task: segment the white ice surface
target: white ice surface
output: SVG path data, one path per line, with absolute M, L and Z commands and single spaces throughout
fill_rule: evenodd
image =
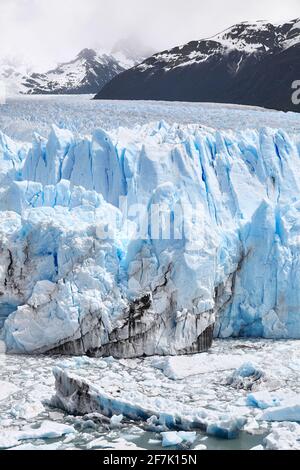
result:
M 252 406 L 259 408 L 263 410 L 274 407 L 280 407 L 284 403 L 297 399 L 297 394 L 293 393 L 289 393 L 283 389 L 281 390 L 277 390 L 273 392 L 268 392 L 264 391 L 256 392 L 249 394 L 247 398 L 247 405 Z
M 204 354 L 193 356 L 181 356 L 162 358 L 156 358 L 152 360 L 152 365 L 163 372 L 167 377 L 174 380 L 178 380 L 186 378 L 190 376 L 228 370 L 237 369 L 247 360 L 251 358 L 251 355 L 237 356 L 235 357 L 231 355 L 221 355 L 217 357 L 209 353 L 202 353 Z
M 295 398 L 287 399 L 288 400 L 283 400 L 280 406 L 269 408 L 261 415 L 260 419 L 263 421 L 270 421 L 285 422 L 289 421 L 294 422 L 300 422 L 300 393 Z
M 68 425 L 60 423 L 53 422 L 46 420 L 41 423 L 40 427 L 35 427 L 35 425 L 27 425 L 19 430 L 9 430 L 1 431 L 0 436 L 0 448 L 12 447 L 16 445 L 21 441 L 35 440 L 42 439 L 55 439 L 68 434 L 74 434 L 75 430 L 73 426 Z
M 164 120 L 170 123 L 191 124 L 198 124 L 219 129 L 229 129 L 244 130 L 248 128 L 257 129 L 263 127 L 282 128 L 296 134 L 300 129 L 300 116 L 296 113 L 286 113 L 247 106 L 206 103 L 181 103 L 141 101 L 99 101 L 92 100 L 92 96 L 80 95 L 82 96 L 48 96 L 20 97 L 13 99 L 8 99 L 6 105 L 0 108 L 0 129 L 6 134 L 14 139 L 31 142 L 34 133 L 40 133 L 44 138 L 48 136 L 52 124 L 63 125 L 78 134 L 91 134 L 95 129 L 100 128 L 109 131 L 118 127 L 129 127 Z
M 217 365 L 226 356 L 232 364 L 232 369 L 223 370 L 219 367 L 203 373 L 200 355 L 188 357 L 186 366 L 194 364 L 195 357 L 200 359 L 198 372 L 193 368 L 193 374 L 180 379 L 169 378 L 155 366 L 156 358 L 137 360 L 90 359 L 85 357 L 60 360 L 48 357 L 42 358 L 10 356 L 0 355 L 0 380 L 6 379 L 18 389 L 18 393 L 0 402 L 0 446 L 9 448 L 28 443 L 35 446 L 47 445 L 47 439 L 29 439 L 29 441 L 17 441 L 16 437 L 22 434 L 27 425 L 41 426 L 44 421 L 56 422 L 76 429 L 76 433 L 69 434 L 66 439 L 62 437 L 55 438 L 55 444 L 63 449 L 70 448 L 112 448 L 120 438 L 125 440 L 122 445 L 125 449 L 128 441 L 134 442 L 138 447 L 161 449 L 161 444 L 149 443 L 149 439 L 157 441 L 164 430 L 158 428 L 158 433 L 145 434 L 144 424 L 137 422 L 138 429 L 124 419 L 119 428 L 111 428 L 109 421 L 98 423 L 99 416 L 77 417 L 70 417 L 50 408 L 47 404 L 54 392 L 53 366 L 58 366 L 67 372 L 71 372 L 100 386 L 107 393 L 117 396 L 121 394 L 136 403 L 131 389 L 139 390 L 142 395 L 156 400 L 159 407 L 164 405 L 166 398 L 179 410 L 184 408 L 188 410 L 201 409 L 214 416 L 216 424 L 226 415 L 246 418 L 244 446 L 249 449 L 258 445 L 265 445 L 264 436 L 273 433 L 275 423 L 266 422 L 259 419 L 262 414 L 260 409 L 247 405 L 247 398 L 250 392 L 258 397 L 276 394 L 279 389 L 281 397 L 284 393 L 288 398 L 298 393 L 300 386 L 298 365 L 300 358 L 300 348 L 299 341 L 275 341 L 235 340 L 225 341 L 219 340 L 214 345 L 209 357 Z M 245 362 L 255 363 L 265 374 L 264 380 L 256 383 L 252 391 L 234 388 L 226 383 L 228 378 L 233 373 L 236 365 Z M 203 434 L 197 430 L 197 438 L 192 447 L 204 444 L 208 448 L 215 448 L 216 444 L 224 448 L 235 448 L 235 441 L 216 441 L 211 437 L 202 442 Z M 282 429 L 289 428 L 289 423 L 282 423 Z M 28 438 L 32 430 L 25 430 Z M 238 438 L 236 446 L 240 446 Z M 35 433 L 42 435 L 40 430 Z
M 184 376 L 169 375 L 157 368 L 159 361 L 166 362 L 174 358 L 150 358 L 143 361 L 113 361 L 110 366 L 109 376 L 95 377 L 91 382 L 90 377 L 95 375 L 90 371 L 97 365 L 91 363 L 81 369 L 69 362 L 69 368 L 64 367 L 63 374 L 54 371 L 64 385 L 59 389 L 65 392 L 64 398 L 58 393 L 66 409 L 73 412 L 76 407 L 73 394 L 68 398 L 68 387 L 74 390 L 69 379 L 90 388 L 87 402 L 98 402 L 104 414 L 119 410 L 128 418 L 145 421 L 151 415 L 157 416 L 147 421 L 152 429 L 161 427 L 170 428 L 162 434 L 164 446 L 180 445 L 190 435 L 174 431 L 178 422 L 182 429 L 191 430 L 198 422 L 206 425 L 208 435 L 226 438 L 235 437 L 239 428 L 244 427 L 245 432 L 253 436 L 261 436 L 261 443 L 269 428 L 269 417 L 265 417 L 259 408 L 270 406 L 266 413 L 275 413 L 275 419 L 297 421 L 299 416 L 291 406 L 293 400 L 297 402 L 299 378 L 297 372 L 289 367 L 299 359 L 299 342 L 253 342 L 232 341 L 224 342 L 220 341 L 213 347 L 210 354 L 212 363 L 222 363 L 224 355 L 228 360 L 227 370 L 217 366 L 204 373 L 201 362 L 202 355 L 190 356 L 183 358 L 188 373 Z M 247 387 L 238 388 L 228 380 L 237 364 L 256 364 L 258 369 L 264 372 L 261 376 L 246 383 Z M 291 415 L 282 415 L 282 410 L 278 405 L 281 399 L 289 407 L 284 409 Z M 179 369 L 180 371 L 184 362 L 178 356 Z M 236 370 L 251 371 L 245 367 Z M 198 370 L 194 364 L 199 360 Z M 248 394 L 251 386 L 252 393 Z
M 9 396 L 17 392 L 18 390 L 18 388 L 14 385 L 8 382 L 2 381 L 0 381 L 0 401 L 7 399 Z
M 178 432 L 166 432 L 162 433 L 162 446 L 164 447 L 168 447 L 175 446 L 183 442 L 182 438 L 179 436 Z
M 296 423 L 277 423 L 272 426 L 272 432 L 266 437 L 265 442 L 265 446 L 267 450 L 300 450 L 300 425 Z
M 25 444 L 19 445 L 15 447 L 10 448 L 10 450 L 17 451 L 55 451 L 59 449 L 60 445 L 60 443 L 55 443 L 57 444 L 40 444 L 42 445 Z

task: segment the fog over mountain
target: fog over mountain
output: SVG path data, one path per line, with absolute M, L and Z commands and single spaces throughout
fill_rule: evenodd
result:
M 281 22 L 299 16 L 299 0 L 271 0 L 244 2 L 236 0 L 212 0 L 208 2 L 201 0 L 190 0 L 186 3 L 179 0 L 154 0 L 150 2 L 135 0 L 84 0 L 8 0 L 0 0 L 0 57 L 18 57 L 33 65 L 35 70 L 45 72 L 61 63 L 71 61 L 83 48 L 112 49 L 115 44 L 128 37 L 133 37 L 134 46 L 138 48 L 140 41 L 156 51 L 167 49 L 186 42 L 211 36 L 234 24 L 244 21 L 252 21 L 263 19 L 273 22 Z

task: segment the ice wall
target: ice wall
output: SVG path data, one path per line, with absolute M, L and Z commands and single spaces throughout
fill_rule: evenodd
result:
M 47 351 L 125 357 L 158 354 L 184 354 L 208 349 L 214 327 L 216 336 L 255 336 L 271 338 L 300 338 L 299 255 L 300 251 L 299 186 L 300 165 L 298 140 L 279 130 L 264 129 L 260 131 L 220 132 L 198 126 L 170 126 L 162 122 L 129 130 L 121 129 L 110 136 L 100 129 L 90 137 L 80 138 L 67 130 L 54 127 L 47 141 L 36 134 L 31 148 L 13 142 L 0 133 L 0 212 L 0 317 L 3 324 L 2 336 L 9 351 L 35 353 Z M 169 214 L 172 237 L 166 237 L 149 223 L 154 206 L 162 208 Z M 174 220 L 179 208 L 184 215 L 184 230 L 179 237 Z M 161 230 L 168 228 L 168 219 L 162 219 Z

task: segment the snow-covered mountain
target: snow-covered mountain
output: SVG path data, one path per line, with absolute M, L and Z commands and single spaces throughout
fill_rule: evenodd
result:
M 129 129 L 121 128 L 107 133 L 98 128 L 91 136 L 81 137 L 64 128 L 54 126 L 47 140 L 36 133 L 32 144 L 15 142 L 0 132 L 0 317 L 3 340 L 9 352 L 39 353 L 50 351 L 60 353 L 123 357 L 183 354 L 208 350 L 214 336 L 231 337 L 300 338 L 300 295 L 299 241 L 300 233 L 299 178 L 300 170 L 299 139 L 297 133 L 268 128 L 218 131 L 197 124 L 182 125 L 159 122 Z
M 26 91 L 26 87 L 24 87 L 24 82 L 26 78 L 30 73 L 30 67 L 16 61 L 7 59 L 7 60 L 4 59 L 0 61 L 0 82 L 4 85 L 6 92 L 8 96 L 16 95 Z
M 44 73 L 30 72 L 31 68 L 17 65 L 10 61 L 0 63 L 0 79 L 5 84 L 8 95 L 14 95 L 19 93 L 26 94 L 95 94 L 107 83 L 117 75 L 129 68 L 133 67 L 142 61 L 148 56 L 153 55 L 153 50 L 148 49 L 141 44 L 129 39 L 118 42 L 111 51 L 97 50 L 87 48 L 82 50 L 73 60 L 60 64 L 55 68 Z
M 152 48 L 148 47 L 138 38 L 134 36 L 130 36 L 126 38 L 119 40 L 114 46 L 111 51 L 111 55 L 112 55 L 117 59 L 124 68 L 129 69 L 142 62 L 147 58 L 153 55 L 156 51 Z
M 296 108 L 291 101 L 291 84 L 300 77 L 300 65 L 298 60 L 300 48 L 300 20 L 296 19 L 287 23 L 276 25 L 263 21 L 238 24 L 211 38 L 192 42 L 154 55 L 132 69 L 113 80 L 103 88 L 96 97 L 100 99 L 141 99 L 216 102 L 256 105 L 288 110 Z
M 125 70 L 125 66 L 123 62 L 114 56 L 104 53 L 98 53 L 92 49 L 84 49 L 79 53 L 75 59 L 69 62 L 61 64 L 58 67 L 43 74 L 35 73 L 28 77 L 23 83 L 27 94 L 93 94 L 95 90 L 100 89 L 114 77 Z

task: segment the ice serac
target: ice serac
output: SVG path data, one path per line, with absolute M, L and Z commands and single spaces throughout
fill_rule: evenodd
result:
M 210 435 L 230 439 L 236 438 L 246 422 L 245 417 L 238 417 L 231 414 L 219 414 L 212 410 L 190 406 L 167 398 L 150 396 L 141 390 L 138 382 L 133 381 L 129 384 L 125 384 L 125 389 L 121 385 L 116 393 L 108 391 L 98 383 L 93 384 L 88 380 L 79 376 L 71 371 L 55 367 L 53 371 L 56 381 L 55 385 L 56 393 L 52 400 L 52 405 L 73 414 L 86 415 L 92 413 L 97 413 L 110 418 L 121 413 L 124 418 L 140 422 L 144 422 L 148 429 L 155 432 L 159 430 L 179 430 L 180 442 L 195 439 L 195 432 L 183 432 L 197 429 L 206 432 Z
M 298 200 L 300 175 L 299 142 L 296 136 L 272 129 L 221 132 L 195 125 L 181 126 L 161 123 L 120 130 L 108 134 L 99 129 L 90 137 L 75 136 L 68 130 L 54 126 L 48 140 L 36 135 L 31 147 L 12 142 L 1 133 L 0 144 L 0 212 L 0 327 L 4 324 L 1 335 L 9 352 L 40 353 L 49 352 L 127 357 L 161 354 L 170 355 L 199 352 L 209 349 L 213 336 L 230 337 L 300 338 L 300 277 L 299 264 L 300 206 Z

